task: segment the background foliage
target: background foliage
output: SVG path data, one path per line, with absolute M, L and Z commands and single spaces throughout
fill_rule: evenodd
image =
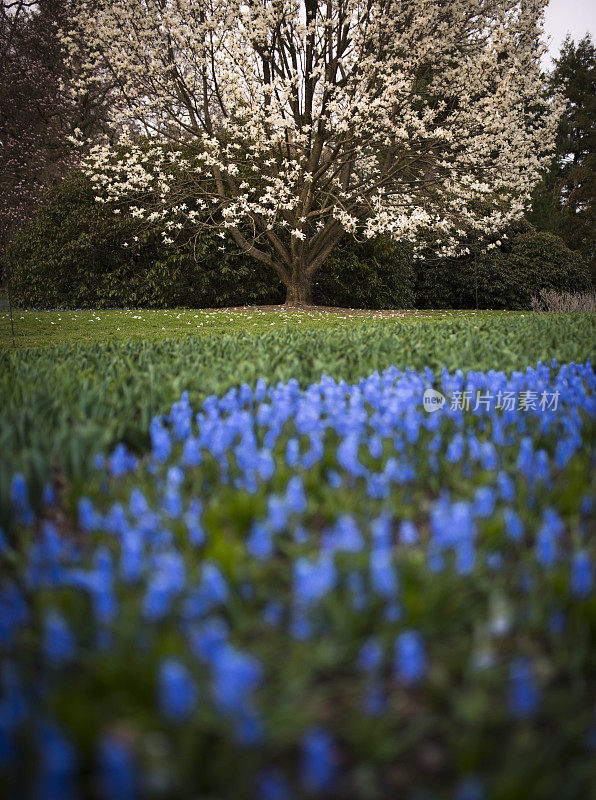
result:
M 591 289 L 591 279 L 587 266 L 578 253 L 571 251 L 560 237 L 550 233 L 538 232 L 529 226 L 521 224 L 516 232 L 499 247 L 485 253 L 463 259 L 434 262 L 419 262 L 416 267 L 416 299 L 418 308 L 459 308 L 530 309 L 532 296 L 538 296 L 541 289 L 576 292 L 585 291 Z

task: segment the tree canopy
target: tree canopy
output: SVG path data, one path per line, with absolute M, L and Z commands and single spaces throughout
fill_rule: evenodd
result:
M 94 145 L 87 165 L 101 202 L 124 201 L 140 220 L 164 223 L 166 242 L 187 225 L 220 227 L 240 248 L 274 269 L 288 289 L 288 302 L 307 302 L 313 277 L 346 232 L 367 238 L 383 233 L 415 243 L 420 233 L 431 233 L 439 254 L 458 253 L 464 234 L 475 231 L 483 235 L 499 230 L 520 215 L 552 149 L 560 109 L 558 102 L 543 96 L 540 71 L 542 0 L 453 0 L 443 3 L 389 0 L 214 0 L 210 2 L 147 0 L 81 2 L 73 31 L 62 38 L 72 61 L 84 66 L 76 91 L 84 91 L 99 81 L 111 81 L 114 122 L 128 128 L 126 150 L 103 143 Z

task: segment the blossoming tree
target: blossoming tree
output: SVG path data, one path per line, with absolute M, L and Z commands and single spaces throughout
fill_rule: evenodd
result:
M 439 255 L 460 252 L 466 233 L 494 234 L 521 213 L 552 147 L 559 110 L 556 102 L 543 99 L 539 65 L 541 21 L 545 0 L 184 0 L 83 0 L 75 17 L 75 29 L 86 33 L 84 49 L 79 35 L 63 35 L 71 59 L 84 66 L 77 90 L 108 77 L 114 87 L 114 116 L 124 131 L 122 149 L 96 142 L 86 163 L 101 202 L 123 201 L 140 220 L 163 225 L 165 241 L 174 242 L 179 231 L 216 225 L 244 251 L 274 270 L 286 286 L 289 305 L 310 302 L 313 277 L 346 232 L 369 238 L 383 232 L 401 240 L 434 242 Z

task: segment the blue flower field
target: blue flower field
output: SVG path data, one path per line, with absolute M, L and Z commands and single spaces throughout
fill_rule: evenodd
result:
M 590 362 L 553 363 L 515 371 L 381 369 L 355 382 L 324 376 L 307 386 L 296 381 L 243 383 L 192 406 L 187 393 L 149 423 L 150 449 L 146 455 L 122 444 L 96 458 L 91 475 L 72 489 L 73 514 L 67 513 L 55 487 L 48 483 L 39 506 L 21 472 L 13 474 L 10 492 L 11 520 L 0 541 L 3 578 L 0 582 L 0 774 L 7 797 L 65 798 L 255 798 L 262 800 L 320 797 L 355 799 L 588 798 L 596 768 L 596 622 L 593 443 L 596 426 L 596 374 Z

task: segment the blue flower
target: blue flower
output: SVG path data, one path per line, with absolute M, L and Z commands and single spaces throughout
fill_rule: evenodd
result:
M 170 413 L 169 420 L 172 424 L 172 430 L 174 438 L 180 441 L 188 437 L 191 431 L 192 411 L 188 398 L 188 392 L 184 391 L 179 402 L 173 404 Z
M 347 514 L 342 514 L 336 521 L 327 539 L 326 548 L 330 550 L 334 550 L 357 553 L 361 551 L 364 545 L 364 540 L 361 533 L 352 517 Z
M 481 443 L 480 450 L 480 460 L 482 465 L 485 470 L 494 470 L 498 467 L 499 461 L 498 455 L 493 443 L 489 441 Z
M 337 749 L 334 741 L 330 734 L 321 728 L 314 727 L 307 730 L 304 734 L 301 741 L 302 756 L 301 769 L 302 782 L 307 791 L 320 792 L 328 790 L 333 786 L 337 775 Z
M 29 504 L 29 496 L 27 484 L 24 476 L 20 473 L 15 473 L 12 479 L 11 486 L 11 499 L 13 515 L 16 523 L 21 525 L 28 526 L 32 524 L 34 517 L 32 510 Z
M 196 516 L 192 514 L 185 514 L 185 522 L 188 534 L 189 541 L 194 547 L 199 547 L 203 545 L 205 541 L 205 533 L 201 524 L 202 523 L 196 521 Z
M 52 506 L 56 504 L 57 500 L 57 496 L 54 487 L 50 484 L 45 484 L 42 496 L 42 501 L 45 506 Z
M 161 418 L 156 417 L 151 421 L 150 428 L 150 434 L 153 454 L 156 460 L 162 462 L 167 461 L 171 451 L 171 443 L 169 434 L 166 428 L 163 426 Z
M 107 735 L 100 741 L 97 754 L 98 778 L 100 796 L 106 800 L 133 800 L 139 795 L 139 772 L 134 753 L 130 745 L 124 738 L 113 735 Z
M 548 568 L 554 565 L 557 559 L 557 545 L 555 535 L 551 529 L 543 525 L 537 534 L 535 547 L 536 555 L 538 562 L 543 566 Z
M 573 558 L 571 572 L 571 592 L 574 597 L 583 599 L 591 595 L 594 589 L 594 568 L 589 556 L 585 551 L 578 551 Z
M 288 466 L 292 469 L 296 467 L 299 461 L 300 454 L 299 449 L 299 444 L 298 439 L 292 438 L 288 440 L 286 447 L 286 462 Z
M 203 563 L 202 577 L 200 587 L 200 591 L 207 602 L 211 605 L 225 602 L 228 595 L 228 589 L 227 584 L 221 572 L 217 566 L 210 562 Z
M 227 643 L 229 634 L 229 629 L 227 623 L 222 619 L 215 617 L 211 617 L 200 625 L 192 627 L 189 632 L 189 642 L 192 653 L 208 662 L 215 661 L 219 654 Z
M 474 506 L 474 510 L 476 514 L 482 517 L 491 517 L 494 511 L 496 499 L 494 490 L 492 488 L 484 486 L 477 489 L 475 495 Z
M 201 449 L 199 440 L 190 436 L 184 441 L 182 461 L 185 466 L 197 466 L 202 462 Z
M 357 658 L 357 662 L 360 669 L 369 672 L 375 671 L 381 666 L 383 658 L 383 651 L 379 643 L 374 639 L 370 639 L 365 642 L 360 651 Z
M 159 670 L 159 684 L 158 688 L 159 704 L 162 713 L 167 720 L 174 723 L 180 723 L 186 720 L 193 712 L 198 699 L 198 691 L 196 683 L 190 674 L 186 666 L 173 658 L 169 658 L 162 661 Z
M 164 513 L 174 519 L 178 519 L 182 513 L 182 500 L 179 492 L 177 488 L 170 487 L 166 491 L 163 498 L 161 506 Z
M 366 474 L 366 469 L 358 459 L 359 445 L 359 438 L 357 434 L 349 434 L 341 443 L 337 450 L 337 460 L 339 465 L 348 472 L 355 476 L 362 476 Z
M 263 481 L 268 481 L 273 477 L 275 470 L 275 462 L 271 453 L 269 450 L 264 449 L 258 452 L 256 467 L 259 474 Z
M 286 490 L 286 495 L 285 500 L 288 510 L 293 513 L 301 513 L 305 511 L 307 506 L 307 501 L 302 480 L 300 476 L 293 476 L 289 481 Z
M 89 498 L 85 497 L 80 497 L 78 505 L 78 519 L 80 528 L 87 533 L 96 529 L 98 525 L 98 519 L 94 509 L 93 504 Z
M 395 643 L 395 671 L 398 678 L 405 683 L 409 685 L 420 681 L 426 673 L 427 667 L 425 649 L 421 635 L 417 632 L 412 630 L 408 630 L 400 633 L 397 637 Z
M 277 532 L 283 531 L 287 526 L 287 520 L 288 508 L 285 501 L 283 499 L 276 496 L 271 496 L 268 501 L 267 522 L 271 530 Z
M 389 549 L 392 544 L 392 531 L 391 518 L 387 515 L 383 515 L 373 520 L 371 524 L 371 532 L 373 540 L 373 547 L 379 549 Z
M 370 555 L 370 569 L 371 581 L 373 589 L 376 593 L 388 599 L 394 597 L 398 590 L 398 583 L 396 571 L 392 563 L 391 551 L 387 549 L 373 549 Z
M 222 710 L 234 714 L 245 712 L 250 708 L 250 694 L 257 688 L 261 681 L 263 672 L 261 666 L 255 658 L 241 652 L 230 645 L 226 645 L 216 652 L 212 662 L 213 670 L 213 692 L 216 703 Z
M 540 697 L 538 688 L 536 684 L 531 664 L 528 659 L 521 657 L 511 663 L 509 673 L 509 707 L 511 711 L 516 717 L 523 718 L 531 716 L 539 707 Z
M 143 605 L 143 611 L 145 618 L 152 622 L 162 619 L 169 613 L 174 593 L 168 580 L 163 576 L 157 574 L 149 581 L 145 595 Z
M 294 593 L 298 605 L 312 605 L 323 597 L 334 588 L 337 578 L 335 566 L 332 557 L 328 554 L 321 554 L 318 560 L 313 562 L 304 557 L 299 558 L 295 561 L 293 573 L 294 579 Z
M 501 497 L 504 501 L 509 503 L 513 501 L 515 497 L 515 487 L 513 482 L 506 472 L 499 472 L 497 478 L 497 487 Z
M 400 525 L 399 532 L 399 539 L 402 544 L 409 546 L 416 544 L 418 541 L 418 533 L 415 524 L 410 520 L 403 520 Z
M 56 667 L 61 666 L 74 658 L 76 651 L 76 646 L 74 638 L 64 618 L 54 611 L 50 611 L 46 616 L 44 624 L 43 649 L 45 657 L 50 665 Z
M 246 542 L 246 548 L 248 553 L 255 558 L 259 560 L 266 560 L 272 556 L 274 549 L 273 539 L 269 530 L 265 525 L 255 522 L 252 526 L 250 534 Z
M 287 781 L 279 770 L 268 769 L 261 772 L 257 777 L 257 796 L 258 800 L 290 800 L 291 794 Z
M 275 601 L 271 601 L 264 607 L 262 614 L 262 619 L 267 625 L 276 626 L 280 624 L 283 618 L 284 610 L 283 605 Z
M 136 464 L 136 460 L 134 456 L 128 452 L 127 448 L 123 443 L 119 443 L 108 460 L 108 467 L 110 472 L 113 477 L 120 477 L 124 475 L 135 468 Z
M 331 488 L 335 489 L 339 488 L 342 484 L 342 478 L 340 474 L 335 470 L 329 470 L 327 473 L 327 479 L 328 483 Z
M 466 538 L 456 544 L 455 551 L 455 566 L 456 572 L 460 575 L 468 575 L 472 572 L 475 565 L 476 557 L 476 552 L 474 543 L 470 538 Z
M 524 534 L 524 527 L 520 518 L 514 510 L 510 508 L 506 508 L 504 511 L 504 517 L 506 533 L 511 540 L 516 541 L 520 541 Z
M 454 800 L 483 800 L 485 796 L 484 787 L 478 778 L 474 776 L 469 776 L 458 784 L 455 789 Z
M 365 712 L 371 716 L 380 716 L 387 710 L 387 703 L 385 693 L 380 682 L 376 680 L 366 686 L 363 699 L 363 708 Z
M 140 489 L 134 488 L 131 493 L 129 503 L 130 513 L 137 517 L 141 517 L 149 511 L 149 507 L 146 498 Z
M 38 749 L 36 785 L 33 795 L 40 800 L 67 800 L 76 796 L 77 759 L 75 749 L 59 727 L 55 723 L 45 721 L 38 725 L 37 732 Z
M 462 460 L 465 450 L 465 441 L 463 437 L 460 433 L 454 435 L 447 448 L 446 456 L 446 460 L 451 463 L 456 463 Z

